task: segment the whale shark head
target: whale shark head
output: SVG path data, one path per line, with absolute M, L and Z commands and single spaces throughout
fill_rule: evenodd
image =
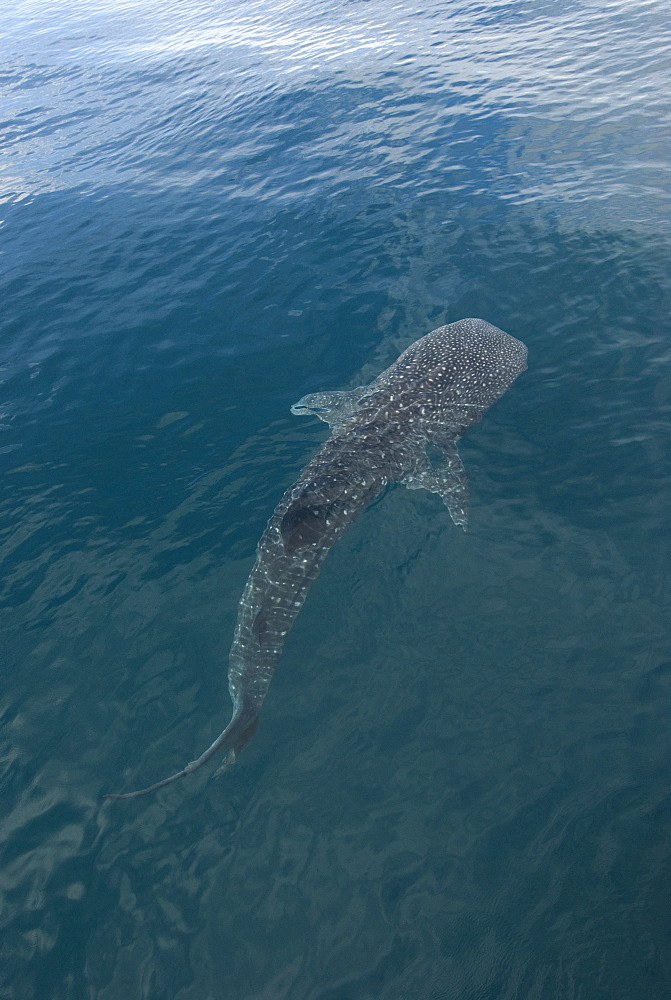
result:
M 527 348 L 523 343 L 482 319 L 467 318 L 435 330 L 411 344 L 393 364 L 368 385 L 349 390 L 308 394 L 291 408 L 295 415 L 315 415 L 330 425 L 333 436 L 347 435 L 350 448 L 349 462 L 352 469 L 358 465 L 357 449 L 363 454 L 365 463 L 371 464 L 371 453 L 365 438 L 371 429 L 384 430 L 387 453 L 404 459 L 391 477 L 412 489 L 423 488 L 441 496 L 455 524 L 463 528 L 467 526 L 469 490 L 466 473 L 456 447 L 457 440 L 467 429 L 480 420 L 488 408 L 500 398 L 527 367 Z M 429 457 L 427 446 L 440 453 L 438 460 Z M 352 480 L 357 481 L 358 472 L 352 471 Z
M 416 398 L 445 405 L 454 404 L 474 407 L 482 412 L 499 399 L 527 367 L 527 348 L 522 342 L 482 319 L 468 318 L 436 329 L 411 345 L 397 360 L 373 382 L 370 388 L 398 387 L 406 398 Z
M 504 394 L 514 381 L 527 367 L 527 348 L 523 343 L 482 319 L 468 318 L 436 329 L 410 345 L 395 362 L 367 386 L 359 386 L 352 390 L 308 394 L 290 408 L 294 415 L 313 415 L 328 423 L 336 431 L 373 406 L 387 402 L 389 415 L 399 421 L 416 420 L 418 412 L 428 433 L 447 423 L 460 433 L 481 418 L 484 412 Z

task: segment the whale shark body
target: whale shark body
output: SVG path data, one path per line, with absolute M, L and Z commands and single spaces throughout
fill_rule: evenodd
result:
M 526 345 L 481 319 L 464 319 L 435 330 L 413 343 L 370 384 L 350 390 L 308 394 L 291 408 L 296 415 L 315 415 L 329 424 L 332 433 L 279 502 L 259 542 L 255 562 L 241 598 L 230 658 L 228 681 L 234 709 L 230 723 L 203 754 L 180 771 L 141 790 L 105 796 L 116 800 L 147 795 L 201 768 L 217 751 L 227 751 L 225 765 L 231 764 L 256 730 L 259 714 L 286 637 L 330 548 L 371 502 L 393 482 L 439 494 L 456 525 L 466 528 L 468 513 L 468 480 L 457 450 L 457 439 L 497 401 L 527 367 Z

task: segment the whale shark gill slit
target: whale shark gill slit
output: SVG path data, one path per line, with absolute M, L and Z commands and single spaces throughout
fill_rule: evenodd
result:
M 234 710 L 229 724 L 204 753 L 176 773 L 141 790 L 104 796 L 115 800 L 144 796 L 196 771 L 218 752 L 226 753 L 225 766 L 232 764 L 258 727 L 259 714 L 286 637 L 330 548 L 366 507 L 394 481 L 413 489 L 423 488 L 440 495 L 456 525 L 466 528 L 468 513 L 468 480 L 457 450 L 457 440 L 499 399 L 527 366 L 526 345 L 481 319 L 464 319 L 435 330 L 410 345 L 391 366 L 366 387 L 305 395 L 291 410 L 295 415 L 313 415 L 330 424 L 331 434 L 279 502 L 259 542 L 255 562 L 242 594 L 229 661 L 228 683 Z

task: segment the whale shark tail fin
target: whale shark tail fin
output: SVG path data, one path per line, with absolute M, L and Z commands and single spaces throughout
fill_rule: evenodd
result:
M 258 711 L 251 706 L 240 705 L 236 708 L 228 725 L 214 741 L 199 757 L 189 763 L 181 770 L 145 788 L 125 793 L 106 793 L 104 799 L 122 800 L 131 799 L 150 794 L 196 771 L 220 751 L 226 751 L 226 758 L 221 769 L 226 770 L 233 764 L 246 744 L 254 734 L 258 726 L 259 720 Z

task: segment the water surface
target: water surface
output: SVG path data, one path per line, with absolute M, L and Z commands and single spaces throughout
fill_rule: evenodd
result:
M 3 13 L 0 403 L 1 621 L 1 996 L 114 1000 L 513 1000 L 666 1000 L 671 991 L 670 858 L 669 425 L 671 417 L 668 10 L 664 3 L 400 2 L 149 4 L 19 3 Z M 292 418 L 288 407 L 306 393 L 369 381 L 417 336 L 464 316 L 481 316 L 529 345 L 530 369 L 461 444 L 472 487 L 471 530 L 460 534 L 436 496 L 394 488 L 365 514 L 332 552 L 286 645 L 257 734 L 232 773 L 214 779 L 212 767 L 148 800 L 101 805 L 104 792 L 136 788 L 175 771 L 208 745 L 230 715 L 225 673 L 238 602 L 265 520 L 326 433 L 322 424 Z

